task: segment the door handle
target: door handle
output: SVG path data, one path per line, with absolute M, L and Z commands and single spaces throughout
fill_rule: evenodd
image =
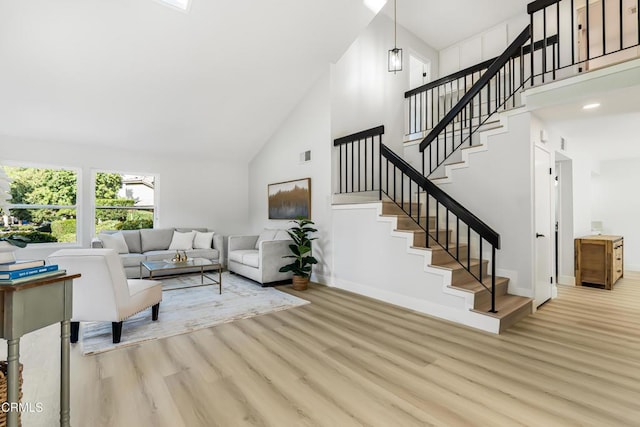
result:
M 537 233 L 536 234 L 536 238 L 545 237 L 543 234 Z

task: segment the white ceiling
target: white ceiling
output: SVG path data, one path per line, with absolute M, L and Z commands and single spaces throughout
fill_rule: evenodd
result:
M 638 139 L 638 125 L 640 118 L 640 59 L 589 72 L 570 80 L 560 81 L 534 89 L 527 96 L 527 106 L 549 126 L 557 130 L 566 140 L 571 151 L 581 151 L 589 154 L 596 160 L 602 161 L 629 158 L 640 158 L 640 143 Z M 599 102 L 600 107 L 594 109 L 584 110 L 582 106 Z
M 144 151 L 173 152 L 188 150 L 229 158 L 250 159 L 270 137 L 329 64 L 336 61 L 374 16 L 360 0 L 238 0 L 223 2 L 219 0 L 192 0 L 188 14 L 151 0 L 0 0 L 0 134 L 43 140 L 120 147 Z M 524 13 L 527 0 L 398 0 L 399 22 L 434 47 L 441 48 L 490 27 L 516 14 Z M 389 13 L 392 3 L 388 2 L 384 12 Z

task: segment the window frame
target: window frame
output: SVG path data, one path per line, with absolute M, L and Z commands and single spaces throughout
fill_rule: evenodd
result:
M 76 193 L 75 197 L 76 201 L 75 205 L 51 205 L 15 203 L 8 202 L 9 209 L 50 209 L 54 210 L 65 209 L 71 209 L 75 211 L 76 227 L 75 233 L 76 237 L 75 242 L 47 242 L 29 243 L 27 247 L 36 248 L 40 248 L 56 246 L 57 247 L 77 247 L 82 245 L 83 231 L 82 225 L 84 218 L 82 210 L 82 196 L 83 192 L 82 171 L 80 167 L 34 162 L 17 161 L 3 160 L 0 165 L 2 167 L 37 169 L 64 170 L 74 172 L 76 177 Z
M 97 175 L 100 173 L 115 174 L 135 176 L 152 176 L 154 180 L 153 197 L 153 206 L 150 207 L 153 209 L 153 228 L 156 228 L 158 224 L 159 200 L 159 193 L 158 188 L 159 178 L 159 174 L 147 172 L 134 172 L 136 173 L 114 169 L 99 169 L 91 169 L 91 201 L 90 224 L 90 229 L 91 235 L 96 236 L 96 214 L 98 209 L 119 209 L 148 210 L 150 206 L 128 206 L 124 207 L 120 206 L 97 206 L 96 189 Z

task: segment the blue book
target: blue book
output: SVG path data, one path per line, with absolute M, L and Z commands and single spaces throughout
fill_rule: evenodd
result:
M 35 267 L 18 270 L 0 274 L 0 280 L 9 280 L 22 278 L 43 273 L 50 272 L 58 270 L 58 265 L 45 265 L 43 266 Z

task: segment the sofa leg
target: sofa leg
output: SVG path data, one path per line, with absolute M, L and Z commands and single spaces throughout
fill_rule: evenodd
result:
M 121 339 L 121 335 L 123 322 L 121 321 L 119 322 L 112 322 L 112 339 L 113 343 L 120 343 Z
M 72 322 L 74 321 L 70 322 L 71 329 L 70 342 L 73 343 L 77 343 L 79 336 L 79 322 Z
M 158 303 L 152 306 L 152 321 L 157 321 L 159 313 L 160 303 Z

